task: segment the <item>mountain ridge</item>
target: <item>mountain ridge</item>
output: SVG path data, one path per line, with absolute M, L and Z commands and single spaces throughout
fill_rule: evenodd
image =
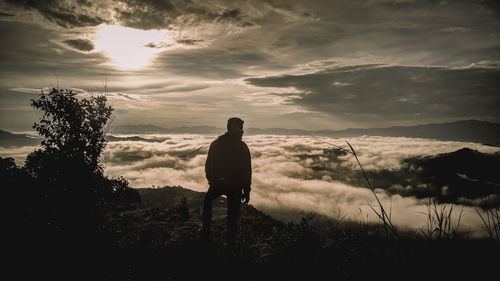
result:
M 278 135 L 319 136 L 334 137 L 357 137 L 366 135 L 371 136 L 394 137 L 425 138 L 446 141 L 460 141 L 481 143 L 494 146 L 500 146 L 500 123 L 495 123 L 486 121 L 472 120 L 461 120 L 461 121 L 438 123 L 432 123 L 410 126 L 395 126 L 383 128 L 349 128 L 341 130 L 310 130 L 278 128 L 249 128 L 245 129 L 245 135 L 271 134 Z M 186 126 L 171 128 L 166 128 L 149 124 L 142 125 L 124 125 L 118 126 L 111 130 L 109 140 L 111 141 L 126 140 L 138 140 L 137 137 L 129 137 L 125 139 L 121 137 L 111 136 L 114 134 L 183 134 L 189 133 L 194 134 L 223 134 L 226 128 L 219 128 L 212 126 L 200 125 L 202 126 Z M 8 147 L 39 144 L 41 138 L 34 138 L 24 134 L 14 134 L 0 129 L 0 146 Z
M 432 123 L 410 126 L 396 126 L 381 128 L 349 128 L 341 130 L 309 130 L 297 129 L 275 128 L 249 128 L 244 130 L 246 135 L 268 134 L 287 135 L 309 135 L 336 137 L 354 137 L 366 135 L 377 136 L 397 137 L 428 138 L 449 141 L 461 141 L 476 142 L 493 145 L 500 145 L 500 123 L 495 123 L 486 121 L 472 120 L 461 120 L 461 121 L 438 123 Z M 186 126 L 174 128 L 164 128 L 153 125 L 123 125 L 116 128 L 114 133 L 183 133 L 206 134 L 221 134 L 225 132 L 225 128 L 219 128 L 211 126 L 194 126 L 190 127 Z

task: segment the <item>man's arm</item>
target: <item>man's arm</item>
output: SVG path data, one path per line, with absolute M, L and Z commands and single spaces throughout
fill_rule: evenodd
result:
M 251 155 L 248 147 L 244 142 L 243 155 L 243 199 L 242 197 L 244 203 L 248 203 L 250 199 L 251 181 L 252 177 L 251 160 Z
M 206 161 L 205 164 L 205 171 L 206 177 L 210 186 L 213 182 L 213 143 L 211 143 L 209 148 Z

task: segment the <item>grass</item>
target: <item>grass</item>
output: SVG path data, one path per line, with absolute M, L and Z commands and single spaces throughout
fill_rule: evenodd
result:
M 427 219 L 425 228 L 419 228 L 420 232 L 427 240 L 438 239 L 436 240 L 457 238 L 459 235 L 459 230 L 461 218 L 463 217 L 463 207 L 460 211 L 455 223 L 453 223 L 453 213 L 455 205 L 451 204 L 446 204 L 439 206 L 436 201 L 429 198 L 426 204 L 427 212 L 422 214 L 427 215 Z
M 343 212 L 342 207 L 342 200 L 336 200 L 336 210 L 335 225 L 335 229 L 339 229 L 340 224 L 343 222 L 348 214 L 347 212 Z
M 456 205 L 450 204 L 438 205 L 437 201 L 433 200 L 429 198 L 426 203 L 427 212 L 423 213 L 427 218 L 425 227 L 416 230 L 427 240 L 439 240 L 456 238 L 462 235 L 459 230 L 461 220 L 463 216 L 463 207 L 459 210 L 458 217 L 454 220 L 454 211 Z M 350 143 L 347 140 L 346 142 L 358 164 L 366 182 L 376 200 L 379 210 L 369 202 L 368 205 L 381 221 L 384 227 L 387 238 L 392 238 L 399 239 L 400 236 L 391 219 L 392 199 L 391 197 L 391 206 L 388 213 L 379 199 L 374 187 L 368 177 L 358 157 L 356 152 Z M 500 230 L 500 213 L 498 208 L 489 208 L 483 216 L 476 208 L 477 212 L 484 224 L 484 228 L 492 239 L 499 240 Z M 338 228 L 339 218 L 341 212 L 337 204 L 337 223 L 336 228 Z M 486 198 L 484 205 L 488 203 Z M 364 222 L 360 222 L 361 227 Z M 342 221 L 345 218 L 341 217 Z
M 494 239 L 495 240 L 500 241 L 500 211 L 498 207 L 494 207 L 484 210 L 486 214 L 482 215 L 481 213 L 476 207 L 475 210 L 478 215 L 483 223 L 483 227 L 488 234 L 490 239 Z M 485 197 L 482 201 L 483 205 L 488 206 L 489 201 L 489 197 Z
M 224 253 L 225 216 L 216 216 L 213 227 L 214 240 L 210 250 L 201 247 L 195 234 L 200 225 L 200 211 L 197 207 L 201 202 L 200 194 L 185 190 L 186 197 L 177 195 L 183 190 L 171 188 L 150 190 L 152 200 L 173 199 L 169 205 L 158 209 L 153 201 L 144 200 L 146 204 L 140 208 L 114 217 L 110 224 L 117 228 L 112 232 L 117 235 L 120 258 L 116 269 L 112 273 L 121 280 L 184 280 L 210 279 L 219 280 L 235 276 L 228 274 L 227 267 L 231 267 L 240 280 L 330 280 L 334 277 L 341 280 L 358 280 L 379 275 L 391 278 L 409 272 L 414 276 L 424 277 L 428 273 L 418 270 L 425 267 L 429 272 L 455 267 L 469 271 L 476 270 L 480 273 L 491 267 L 494 262 L 489 255 L 498 251 L 500 244 L 494 241 L 458 239 L 449 239 L 442 233 L 443 240 L 436 239 L 434 233 L 431 240 L 417 239 L 401 230 L 399 240 L 386 236 L 383 225 L 364 221 L 361 225 L 348 219 L 331 218 L 310 214 L 303 216 L 299 222 L 285 223 L 274 219 L 248 205 L 242 207 L 240 228 L 235 256 L 229 261 Z M 450 206 L 445 209 L 435 208 L 442 219 L 443 231 L 450 213 Z M 220 203 L 214 212 L 225 213 L 225 205 Z M 454 278 L 461 276 L 458 271 L 451 274 Z M 344 213 L 340 212 L 338 218 L 344 217 Z M 434 210 L 430 215 L 435 216 Z
M 430 198 L 426 201 L 426 213 L 422 212 L 427 218 L 425 227 L 416 229 L 426 240 L 442 240 L 459 238 L 464 234 L 460 232 L 460 225 L 463 214 L 463 206 L 460 210 L 456 219 L 454 213 L 456 204 L 448 204 L 438 205 L 437 201 Z M 384 227 L 387 238 L 393 237 L 399 240 L 399 235 L 397 230 L 393 224 L 391 218 L 391 210 L 387 213 L 367 175 L 358 157 L 356 152 L 350 143 L 346 141 L 352 152 L 346 151 L 354 156 L 366 181 L 376 200 L 379 210 L 368 202 L 369 206 L 381 221 Z M 483 227 L 490 239 L 500 241 L 500 208 L 494 206 L 490 206 L 489 197 L 485 197 L 482 201 L 482 206 L 485 206 L 483 215 L 476 207 L 475 210 L 483 223 Z M 337 203 L 337 216 L 335 229 L 337 229 L 340 222 L 342 222 L 347 214 L 341 216 L 342 212 Z M 364 227 L 361 219 L 360 224 L 360 229 Z M 346 150 L 336 146 L 338 149 Z

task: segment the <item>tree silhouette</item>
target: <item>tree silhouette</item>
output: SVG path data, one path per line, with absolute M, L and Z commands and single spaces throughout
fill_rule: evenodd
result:
M 125 179 L 109 179 L 103 175 L 103 169 L 99 161 L 99 157 L 106 145 L 105 133 L 107 124 L 110 119 L 113 108 L 107 104 L 107 98 L 103 95 L 92 95 L 88 98 L 84 97 L 78 97 L 76 93 L 70 90 L 53 88 L 49 93 L 42 92 L 38 98 L 31 101 L 32 107 L 41 110 L 43 114 L 39 122 L 35 122 L 33 126 L 44 139 L 41 143 L 41 148 L 37 149 L 28 155 L 26 159 L 24 169 L 34 180 L 36 186 L 30 195 L 38 197 L 33 200 L 41 204 L 41 210 L 51 228 L 59 231 L 74 229 L 78 232 L 90 229 L 99 229 L 102 225 L 102 216 L 104 211 L 122 206 L 130 206 L 131 203 L 141 201 L 138 193 L 130 187 Z
M 114 179 L 105 176 L 99 158 L 106 145 L 106 127 L 113 110 L 104 95 L 92 95 L 88 98 L 79 96 L 71 90 L 53 88 L 49 93 L 42 92 L 38 98 L 31 101 L 32 107 L 41 110 L 43 115 L 33 126 L 43 138 L 41 146 L 27 156 L 24 167 L 18 167 L 12 158 L 0 158 L 0 181 L 8 198 L 7 209 L 12 212 L 12 223 L 5 228 L 17 246 L 15 254 L 22 256 L 28 268 L 46 269 L 47 279 L 74 279 L 75 275 L 85 275 L 84 280 L 98 280 L 106 270 L 104 266 L 113 254 L 116 242 L 107 226 L 107 218 L 118 212 L 132 208 L 140 204 L 140 195 L 136 190 L 130 187 L 128 181 L 122 178 Z M 45 279 L 39 275 L 40 271 L 34 270 L 37 279 Z
M 38 123 L 35 122 L 33 126 L 44 139 L 41 144 L 43 153 L 51 155 L 55 153 L 58 157 L 71 159 L 77 161 L 91 169 L 94 172 L 101 172 L 102 168 L 98 163 L 100 154 L 106 145 L 105 134 L 105 127 L 112 114 L 113 108 L 106 104 L 107 98 L 103 95 L 96 96 L 91 95 L 89 99 L 84 98 L 78 99 L 73 91 L 69 90 L 54 88 L 47 94 L 42 91 L 38 99 L 32 101 L 31 105 L 35 108 L 43 111 L 43 116 Z M 30 156 L 32 158 L 41 153 L 41 151 Z

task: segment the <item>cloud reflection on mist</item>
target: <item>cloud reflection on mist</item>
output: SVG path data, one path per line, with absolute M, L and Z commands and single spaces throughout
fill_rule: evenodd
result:
M 375 204 L 373 195 L 361 179 L 352 179 L 359 169 L 355 160 L 350 154 L 332 156 L 325 152 L 334 145 L 346 148 L 345 140 L 323 137 L 260 135 L 244 137 L 252 153 L 253 182 L 251 204 L 270 213 L 286 210 L 299 210 L 307 212 L 314 212 L 335 218 L 339 207 L 350 219 L 374 221 L 378 220 L 368 204 Z M 138 188 L 155 186 L 178 185 L 198 191 L 206 191 L 208 186 L 204 173 L 204 166 L 208 146 L 215 136 L 189 135 L 163 135 L 164 141 L 124 141 L 110 142 L 104 157 L 106 174 L 113 176 L 122 176 L 130 181 L 131 186 Z M 473 143 L 439 141 L 424 139 L 364 136 L 348 140 L 356 150 L 362 164 L 367 171 L 398 170 L 404 158 L 451 152 L 467 147 L 486 153 L 494 153 L 500 149 Z M 390 196 L 383 189 L 377 189 L 378 196 L 386 208 L 391 208 L 393 222 L 399 226 L 414 229 L 425 225 L 426 216 L 421 213 L 427 210 L 416 197 L 403 197 L 397 194 Z M 463 206 L 465 214 L 460 224 L 471 231 L 479 231 L 482 225 L 473 207 Z M 143 134 L 142 138 L 153 138 Z

